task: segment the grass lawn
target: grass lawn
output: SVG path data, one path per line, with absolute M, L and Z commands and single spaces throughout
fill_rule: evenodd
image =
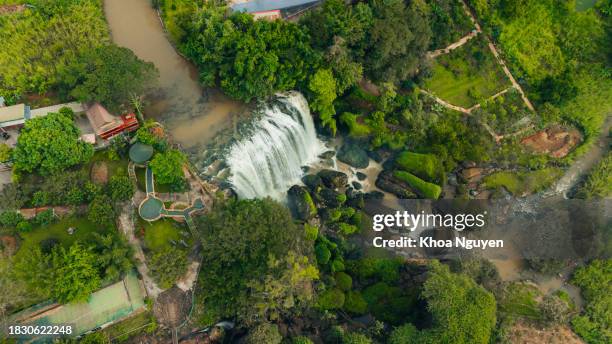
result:
M 122 321 L 112 325 L 102 331 L 108 338 L 114 342 L 121 342 L 127 340 L 129 337 L 144 333 L 151 333 L 158 327 L 155 319 L 149 311 L 144 311 Z
M 38 227 L 29 232 L 24 233 L 20 233 L 20 235 L 23 240 L 17 255 L 22 254 L 22 252 L 28 252 L 42 241 L 49 238 L 56 238 L 60 243 L 66 247 L 70 246 L 74 241 L 86 241 L 92 237 L 92 233 L 96 232 L 101 234 L 108 233 L 114 230 L 113 228 L 101 229 L 85 218 L 73 217 L 65 218 L 51 225 L 43 227 Z M 76 228 L 74 234 L 70 235 L 66 230 L 70 227 Z
M 550 186 L 560 177 L 562 173 L 561 169 L 555 168 L 545 168 L 537 171 L 521 172 L 498 172 L 485 177 L 484 180 L 484 186 L 490 189 L 494 189 L 499 187 L 503 187 L 511 193 L 516 196 L 538 192 L 544 190 Z
M 171 219 L 162 219 L 149 223 L 139 218 L 139 225 L 145 228 L 144 242 L 147 248 L 153 251 L 159 251 L 171 245 L 170 241 L 173 240 L 177 242 L 182 238 L 180 232 L 185 226 Z
M 428 90 L 440 98 L 454 105 L 469 108 L 503 90 L 511 85 L 484 41 L 477 37 L 471 40 L 463 46 L 454 50 L 448 54 L 437 57 L 433 63 L 432 76 L 425 81 L 424 88 Z
M 539 303 L 537 299 L 542 296 L 537 288 L 533 286 L 518 282 L 508 285 L 498 303 L 499 311 L 513 317 L 521 317 L 533 319 L 540 319 L 542 315 L 539 308 Z

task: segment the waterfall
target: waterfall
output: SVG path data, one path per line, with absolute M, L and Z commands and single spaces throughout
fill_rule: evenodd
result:
M 317 138 L 314 125 L 306 99 L 300 93 L 291 92 L 279 96 L 263 108 L 261 116 L 253 125 L 252 134 L 236 143 L 234 143 L 226 157 L 226 161 L 232 172 L 229 180 L 240 198 L 260 198 L 269 196 L 278 200 L 284 199 L 287 190 L 290 186 L 300 182 L 300 178 L 303 174 L 301 167 L 317 160 L 318 155 L 324 151 L 324 144 Z

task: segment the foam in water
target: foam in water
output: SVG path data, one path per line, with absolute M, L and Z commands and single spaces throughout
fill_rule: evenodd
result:
M 301 167 L 316 161 L 319 154 L 324 151 L 324 144 L 317 138 L 314 125 L 306 99 L 300 93 L 292 92 L 281 96 L 263 109 L 262 117 L 255 123 L 252 136 L 234 144 L 226 158 L 232 174 L 229 180 L 240 198 L 262 198 L 268 196 L 278 200 L 283 200 L 289 187 L 299 182 L 303 172 Z

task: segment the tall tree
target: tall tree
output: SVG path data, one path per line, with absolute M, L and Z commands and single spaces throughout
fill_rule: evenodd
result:
M 336 91 L 336 82 L 330 69 L 319 69 L 310 80 L 309 84 L 309 88 L 313 95 L 310 106 L 314 111 L 318 112 L 321 121 L 323 125 L 329 127 L 334 136 L 336 132 L 336 120 L 334 117 L 336 113 L 333 103 L 337 96 Z
M 83 102 L 99 102 L 113 111 L 118 111 L 120 106 L 131 104 L 134 95 L 142 95 L 147 90 L 153 87 L 158 76 L 158 71 L 152 63 L 140 60 L 131 50 L 110 44 L 83 53 L 77 60 L 62 71 L 61 76 L 61 84 L 60 91 Z
M 165 152 L 156 154 L 150 163 L 150 166 L 155 176 L 156 181 L 162 184 L 175 185 L 179 184 L 184 180 L 183 167 L 186 161 L 185 155 L 181 152 L 177 150 L 169 150 Z
M 367 38 L 367 48 L 363 59 L 365 68 L 370 77 L 378 81 L 386 81 L 396 83 L 407 79 L 416 73 L 429 45 L 431 33 L 426 17 L 416 9 L 414 5 L 407 7 L 403 0 L 372 0 L 371 5 L 374 16 L 372 27 Z
M 294 224 L 288 209 L 271 199 L 231 201 L 216 205 L 211 213 L 199 219 L 206 274 L 201 274 L 200 293 L 203 303 L 202 307 L 219 317 L 237 317 L 244 323 L 250 324 L 268 320 L 274 320 L 297 312 L 305 306 L 309 305 L 312 299 L 312 280 L 318 278 L 318 272 L 310 257 L 312 249 L 304 237 L 304 231 Z
M 56 174 L 74 165 L 88 161 L 93 155 L 93 146 L 80 140 L 80 131 L 76 126 L 72 118 L 73 112 L 68 108 L 62 108 L 59 113 L 50 113 L 46 116 L 27 120 L 18 138 L 17 145 L 13 152 L 14 170 L 17 174 L 24 172 L 28 173 L 37 172 L 43 175 Z

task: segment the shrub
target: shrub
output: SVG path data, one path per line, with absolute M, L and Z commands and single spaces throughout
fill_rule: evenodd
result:
M 353 225 L 343 222 L 338 224 L 338 231 L 342 234 L 347 236 L 355 233 L 359 230 L 358 229 L 355 225 Z
M 423 154 L 406 151 L 399 154 L 395 161 L 395 162 L 398 167 L 403 170 L 411 173 L 425 180 L 439 184 L 443 181 L 441 176 L 445 173 L 441 162 L 434 154 Z
M 366 313 L 368 308 L 368 304 L 359 291 L 349 291 L 346 295 L 345 300 L 344 309 L 349 312 L 354 314 L 361 315 Z
M 10 227 L 16 227 L 20 222 L 24 221 L 24 219 L 20 212 L 13 211 L 7 211 L 0 213 L 0 225 Z
M 417 328 L 412 324 L 409 323 L 398 327 L 393 330 L 390 335 L 388 341 L 389 344 L 407 344 L 416 343 L 419 333 Z
M 400 276 L 399 274 L 399 270 L 403 263 L 400 259 L 365 258 L 360 260 L 354 265 L 352 271 L 356 274 L 352 274 L 357 276 L 363 280 L 371 278 L 375 278 L 383 281 L 387 283 L 394 283 L 398 281 Z
M 334 288 L 333 289 L 329 289 L 320 294 L 317 303 L 319 307 L 323 310 L 328 310 L 339 309 L 343 307 L 345 300 L 345 295 L 340 289 Z
M 344 291 L 347 291 L 351 290 L 352 286 L 352 280 L 351 276 L 344 272 L 337 272 L 334 277 L 336 282 L 337 287 Z
M 162 251 L 154 253 L 148 264 L 151 271 L 152 275 L 162 288 L 171 288 L 175 281 L 183 275 L 187 269 L 188 262 L 186 253 L 172 246 Z
M 19 222 L 16 227 L 16 229 L 20 232 L 27 232 L 31 231 L 32 227 L 32 226 L 29 222 L 24 220 L 24 221 Z
M 318 228 L 315 226 L 305 223 L 304 226 L 305 236 L 307 240 L 311 240 L 314 241 L 317 239 L 318 235 Z
M 99 195 L 93 200 L 89 206 L 88 211 L 88 220 L 101 226 L 111 226 L 114 224 L 115 216 L 115 212 L 113 208 L 112 203 L 109 197 L 105 195 Z
M 293 344 L 313 344 L 313 341 L 307 337 L 303 336 L 300 336 L 293 338 L 292 341 Z
M 372 340 L 364 334 L 358 333 L 352 332 L 354 333 L 349 333 L 344 336 L 343 340 L 343 344 L 371 344 Z
M 112 200 L 117 201 L 124 201 L 129 200 L 133 196 L 134 192 L 134 188 L 132 183 L 128 176 L 121 176 L 117 175 L 111 177 L 108 186 L 109 193 Z
M 395 171 L 394 174 L 395 177 L 407 183 L 417 193 L 422 197 L 430 199 L 438 199 L 441 193 L 442 189 L 438 185 L 431 183 L 427 182 L 412 174 L 408 172 L 402 171 Z
M 547 295 L 544 299 L 540 305 L 540 310 L 543 318 L 545 322 L 551 325 L 561 325 L 566 323 L 569 321 L 571 308 L 570 304 L 556 296 L 552 295 Z
M 273 324 L 267 323 L 263 323 L 258 325 L 250 331 L 247 337 L 246 342 L 248 344 L 258 344 L 262 343 L 271 344 L 280 344 L 283 338 L 279 331 L 278 326 Z
M 371 133 L 371 129 L 368 125 L 360 123 L 358 120 L 359 116 L 355 114 L 345 112 L 340 115 L 340 122 L 347 126 L 349 130 L 349 136 L 357 138 L 363 137 L 367 137 Z
M 343 271 L 345 270 L 345 266 L 343 261 L 341 257 L 333 260 L 331 266 L 331 271 L 334 272 L 338 272 Z
M 33 218 L 32 222 L 34 225 L 41 226 L 46 226 L 50 224 L 54 221 L 55 217 L 54 214 L 53 209 L 48 209 L 44 211 L 39 213 Z
M 315 253 L 317 260 L 318 264 L 322 265 L 326 265 L 329 261 L 331 257 L 331 252 L 326 246 L 324 243 L 318 243 L 315 247 Z

